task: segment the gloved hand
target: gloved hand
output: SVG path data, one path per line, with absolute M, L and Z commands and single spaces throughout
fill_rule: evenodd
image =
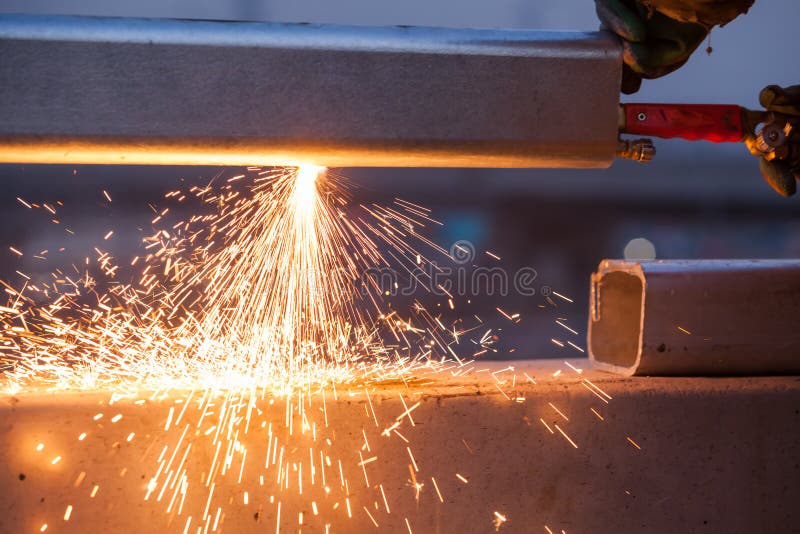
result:
M 683 65 L 708 34 L 707 28 L 701 24 L 675 20 L 657 11 L 651 11 L 635 0 L 595 0 L 597 13 L 604 27 L 621 37 L 623 46 L 623 75 L 622 92 L 628 94 L 636 92 L 640 87 L 642 78 L 655 78 L 666 75 Z
M 775 191 L 784 196 L 791 196 L 797 191 L 797 182 L 800 178 L 800 84 L 784 88 L 775 85 L 771 85 L 764 88 L 759 95 L 760 104 L 767 110 L 781 115 L 777 125 L 788 131 L 785 144 L 766 156 L 761 157 L 759 163 L 760 170 L 765 180 Z M 758 150 L 755 140 L 748 139 L 747 144 L 753 154 L 761 156 L 763 154 Z
M 595 0 L 597 13 L 604 28 L 616 33 L 622 40 L 624 61 L 622 91 L 627 94 L 635 93 L 640 87 L 642 78 L 657 78 L 672 72 L 684 64 L 693 52 L 703 41 L 714 25 L 726 23 L 747 10 L 754 0 Z

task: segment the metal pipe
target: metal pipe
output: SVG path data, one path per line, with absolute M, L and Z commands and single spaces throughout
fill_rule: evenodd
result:
M 589 357 L 597 367 L 626 375 L 739 375 L 800 373 L 800 260 L 682 260 L 636 261 L 604 260 L 592 276 L 588 338 Z
M 387 27 L 377 28 L 243 22 L 126 19 L 0 14 L 0 162 L 252 165 L 313 163 L 334 166 L 592 167 L 608 167 L 616 150 L 621 51 L 614 37 L 601 33 Z

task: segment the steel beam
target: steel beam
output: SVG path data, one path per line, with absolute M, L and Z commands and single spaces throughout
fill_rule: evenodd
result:
M 696 260 L 628 261 L 604 260 L 592 277 L 588 345 L 590 357 L 598 367 L 627 375 L 724 375 L 800 373 L 800 260 Z
M 370 28 L 270 23 L 0 15 L 0 162 L 172 164 L 295 164 L 308 162 L 334 166 L 604 167 L 609 165 L 616 149 L 621 50 L 614 38 L 602 33 L 451 29 L 407 27 Z

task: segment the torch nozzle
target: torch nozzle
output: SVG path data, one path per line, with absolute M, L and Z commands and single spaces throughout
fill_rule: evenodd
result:
M 620 139 L 617 146 L 616 156 L 622 158 L 634 160 L 641 163 L 646 163 L 652 160 L 656 152 L 656 150 L 651 139 L 644 138 L 638 139 Z

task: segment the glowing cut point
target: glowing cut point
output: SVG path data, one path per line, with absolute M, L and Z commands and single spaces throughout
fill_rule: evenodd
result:
M 297 180 L 309 180 L 313 183 L 319 175 L 325 172 L 327 168 L 323 166 L 318 166 L 309 164 L 306 164 L 298 166 L 297 171 Z
M 313 217 L 314 211 L 314 206 L 317 198 L 316 191 L 316 183 L 317 179 L 327 168 L 310 165 L 305 165 L 298 167 L 296 174 L 295 189 L 293 197 L 295 212 L 296 215 L 303 218 Z

